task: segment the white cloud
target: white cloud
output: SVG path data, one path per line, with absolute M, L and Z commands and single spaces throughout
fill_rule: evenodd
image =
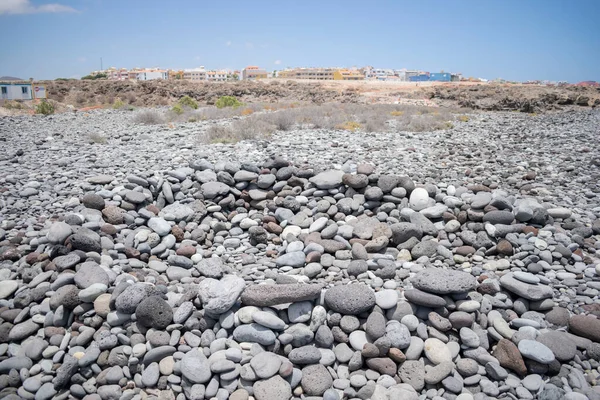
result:
M 79 57 L 78 56 L 77 61 L 81 63 L 85 63 L 87 60 L 87 58 L 85 57 Z
M 229 47 L 230 46 L 232 45 L 232 42 L 230 41 L 228 41 L 224 44 Z
M 281 64 L 281 60 L 275 60 L 274 64 L 276 65 L 280 65 Z
M 44 13 L 53 13 L 76 12 L 78 11 L 71 7 L 55 3 L 36 6 L 31 4 L 31 0 L 0 0 L 0 15 L 7 14 L 21 14 Z

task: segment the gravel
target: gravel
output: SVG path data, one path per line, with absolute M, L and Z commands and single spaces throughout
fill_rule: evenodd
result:
M 0 120 L 0 392 L 3 398 L 121 398 L 216 399 L 385 398 L 598 398 L 600 323 L 600 239 L 598 111 L 533 115 L 510 113 L 476 114 L 448 131 L 414 133 L 356 133 L 349 142 L 346 132 L 319 130 L 276 132 L 277 140 L 198 147 L 194 139 L 209 127 L 226 121 L 177 124 L 173 127 L 134 125 L 129 112 L 108 110 L 50 116 L 7 117 Z M 92 144 L 81 138 L 93 132 L 107 136 L 107 144 Z

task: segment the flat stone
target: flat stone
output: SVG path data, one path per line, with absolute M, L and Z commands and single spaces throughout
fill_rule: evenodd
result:
M 437 268 L 428 268 L 417 273 L 411 280 L 414 287 L 423 291 L 438 294 L 464 293 L 474 289 L 477 285 L 477 281 L 475 277 L 468 273 L 456 270 Z
M 571 317 L 569 321 L 569 330 L 576 335 L 584 337 L 596 342 L 600 343 L 600 319 L 597 318 L 591 315 L 583 315 L 579 314 Z
M 533 360 L 538 362 L 542 364 L 549 364 L 556 359 L 552 351 L 546 346 L 540 342 L 532 340 L 525 339 L 518 342 L 518 348 L 522 356 Z
M 257 354 L 250 359 L 250 364 L 257 377 L 261 379 L 266 379 L 271 377 L 278 373 L 279 370 L 282 363 L 281 357 L 271 352 L 262 352 Z
M 246 287 L 241 296 L 241 300 L 243 304 L 248 305 L 262 307 L 288 303 L 292 303 L 301 301 L 312 300 L 320 296 L 323 286 L 320 284 L 279 284 L 277 285 L 254 285 Z
M 333 189 L 338 187 L 342 184 L 344 172 L 340 170 L 330 170 L 319 173 L 308 180 L 315 185 L 319 189 Z
M 10 296 L 18 289 L 19 285 L 20 284 L 16 281 L 10 280 L 2 280 L 4 281 L 0 281 L 0 299 L 5 299 Z
M 101 184 L 99 185 L 107 184 L 111 183 L 116 178 L 114 176 L 108 175 L 97 175 L 87 179 L 88 182 L 94 184 Z
M 180 370 L 182 375 L 192 383 L 201 384 L 208 382 L 211 378 L 212 374 L 209 363 L 205 356 L 199 349 L 195 348 L 186 353 L 181 360 Z
M 548 331 L 540 334 L 536 339 L 539 342 L 543 344 L 550 349 L 558 361 L 564 363 L 569 361 L 575 357 L 577 349 L 575 342 L 571 339 L 569 335 L 563 332 L 557 331 Z
M 275 341 L 276 337 L 274 333 L 268 328 L 258 324 L 254 323 L 253 324 L 243 325 L 237 326 L 233 332 L 233 336 L 236 341 L 241 342 L 247 342 L 258 343 L 265 346 L 272 345 Z
M 526 299 L 535 301 L 553 297 L 553 291 L 551 287 L 539 284 L 529 284 L 514 278 L 512 273 L 507 273 L 500 278 L 499 282 L 504 288 L 517 295 Z
M 405 289 L 404 294 L 405 298 L 411 303 L 432 308 L 442 307 L 446 307 L 446 300 L 439 296 L 416 289 Z

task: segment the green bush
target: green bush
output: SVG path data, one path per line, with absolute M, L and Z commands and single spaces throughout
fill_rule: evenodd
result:
M 112 107 L 114 108 L 112 109 L 120 109 L 125 106 L 124 102 L 120 99 L 117 98 L 114 102 Z
M 178 101 L 178 105 L 182 107 L 188 107 L 194 109 L 198 109 L 198 103 L 194 99 L 187 95 L 183 97 Z
M 108 77 L 107 74 L 101 73 L 94 75 L 87 75 L 82 77 L 81 79 L 84 80 L 92 80 L 105 79 Z
M 219 108 L 231 107 L 236 108 L 242 106 L 242 103 L 236 98 L 232 96 L 223 96 L 217 100 L 215 104 L 216 107 Z
M 175 114 L 180 115 L 184 113 L 184 111 L 183 107 L 179 104 L 176 104 L 172 107 L 171 112 L 172 110 Z
M 45 100 L 42 100 L 42 102 L 36 106 L 35 110 L 36 114 L 49 115 L 54 113 L 55 111 L 54 105 L 49 102 Z

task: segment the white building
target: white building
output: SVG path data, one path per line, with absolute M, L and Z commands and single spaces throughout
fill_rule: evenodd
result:
M 184 69 L 184 73 L 183 78 L 187 80 L 196 81 L 203 81 L 207 80 L 207 73 L 203 65 L 198 68 L 190 69 Z
M 32 87 L 31 83 L 20 83 L 4 82 L 0 82 L 0 99 L 5 100 L 32 100 L 34 95 L 33 94 Z
M 228 71 L 224 70 L 212 70 L 207 72 L 207 80 L 210 81 L 223 82 L 227 81 L 228 73 Z
M 140 80 L 144 80 L 142 81 L 151 80 L 162 79 L 167 80 L 169 76 L 169 75 L 168 71 L 164 70 L 144 70 L 137 72 L 136 80 Z
M 370 67 L 366 67 L 365 70 L 365 79 L 369 79 L 386 80 L 388 76 L 393 76 L 394 74 L 394 70 L 392 69 L 376 68 Z

